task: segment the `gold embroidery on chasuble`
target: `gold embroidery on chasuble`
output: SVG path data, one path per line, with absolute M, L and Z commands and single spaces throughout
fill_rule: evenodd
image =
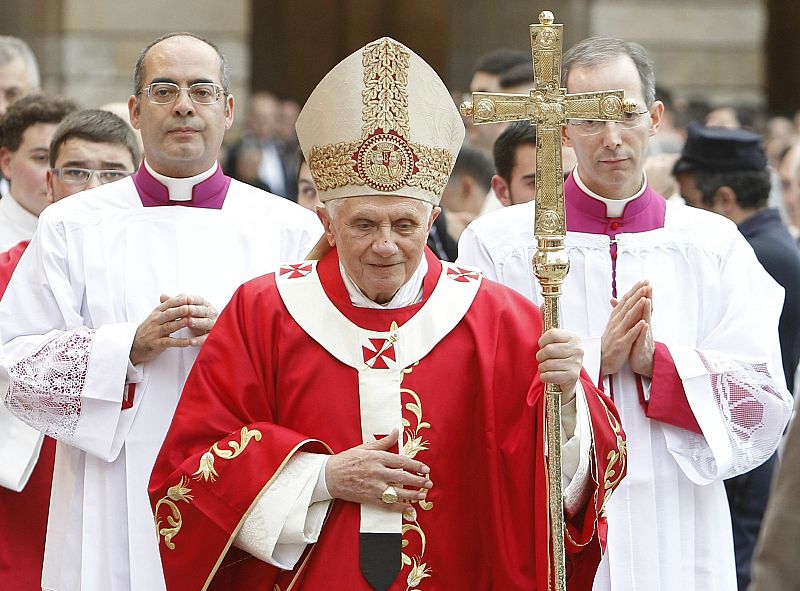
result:
M 189 477 L 182 475 L 179 483 L 169 488 L 166 496 L 159 500 L 155 506 L 154 515 L 159 543 L 162 536 L 167 549 L 175 550 L 175 544 L 171 541 L 179 532 L 183 524 L 182 515 L 180 509 L 176 503 L 183 502 L 190 504 L 193 498 L 190 494 L 192 489 L 188 488 Z M 215 482 L 219 475 L 214 466 L 215 456 L 225 460 L 230 460 L 239 456 L 249 444 L 251 440 L 260 441 L 263 435 L 260 431 L 243 427 L 238 434 L 239 440 L 233 439 L 228 441 L 226 445 L 232 449 L 222 449 L 217 442 L 206 452 L 201 457 L 198 470 L 192 474 L 193 479 Z M 169 508 L 171 513 L 166 519 L 168 527 L 162 527 L 162 522 L 159 516 L 159 509 L 163 506 Z
M 402 546 L 404 550 L 401 556 L 402 566 L 401 572 L 408 568 L 408 574 L 406 575 L 407 591 L 411 589 L 419 589 L 422 581 L 432 576 L 432 570 L 424 560 L 427 543 L 427 537 L 417 518 L 415 510 L 412 516 L 403 518 L 405 522 L 402 527 Z M 423 409 L 422 402 L 418 394 L 413 390 L 403 387 L 401 382 L 401 394 L 404 409 L 410 412 L 413 418 L 413 422 L 404 416 L 402 420 L 404 428 L 403 446 L 404 454 L 410 458 L 415 458 L 418 454 L 429 450 L 430 442 L 425 437 L 423 430 L 430 429 L 431 425 L 423 419 Z M 420 545 L 420 553 L 410 556 L 404 551 L 410 544 L 410 536 L 418 537 Z M 419 507 L 425 511 L 432 510 L 434 503 L 426 500 L 418 501 Z M 403 370 L 403 381 L 405 376 L 412 373 L 413 369 L 419 362 Z
M 619 484 L 625 472 L 627 453 L 626 442 L 622 435 L 621 425 L 601 399 L 609 423 L 616 437 L 617 448 L 609 451 L 607 455 L 608 463 L 605 468 L 602 487 L 605 493 L 602 505 L 595 516 L 592 532 L 596 532 L 598 517 L 605 517 L 605 508 L 615 488 Z M 574 547 L 582 547 L 588 544 L 591 538 L 584 544 L 580 544 L 573 539 L 568 528 L 565 528 L 565 536 Z M 592 468 L 593 479 L 599 486 L 597 467 Z
M 617 449 L 613 449 L 608 452 L 607 457 L 608 463 L 605 470 L 603 482 L 603 486 L 606 494 L 601 509 L 601 514 L 605 513 L 605 506 L 610 498 L 613 491 L 620 481 L 625 473 L 627 456 L 627 451 L 626 442 L 622 435 L 621 425 L 617 419 L 603 403 L 609 423 L 616 437 Z
M 321 192 L 345 186 L 368 186 L 376 190 L 390 192 L 406 186 L 417 186 L 436 197 L 444 190 L 454 158 L 448 150 L 410 142 L 407 86 L 408 82 L 409 54 L 402 46 L 384 38 L 367 46 L 362 57 L 364 89 L 362 93 L 362 136 L 360 140 L 312 147 L 309 156 L 309 167 L 317 187 Z

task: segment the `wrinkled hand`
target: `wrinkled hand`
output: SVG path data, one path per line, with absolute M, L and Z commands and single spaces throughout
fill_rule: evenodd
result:
M 153 310 L 137 329 L 130 354 L 131 363 L 135 365 L 152 359 L 168 348 L 179 347 L 199 346 L 204 343 L 218 316 L 217 310 L 201 296 L 180 294 L 172 297 L 163 294 L 159 297 L 161 304 Z M 189 338 L 175 338 L 170 335 L 183 328 L 189 328 L 194 337 Z
M 398 454 L 387 451 L 398 442 L 398 430 L 393 430 L 391 434 L 378 441 L 357 446 L 335 455 L 328 460 L 325 470 L 326 485 L 331 496 L 356 503 L 376 505 L 400 512 L 409 511 L 409 503 L 424 500 L 427 491 L 434 485 L 427 475 L 430 471 L 425 464 Z M 384 503 L 380 497 L 388 486 L 392 486 L 397 490 L 398 502 L 391 504 Z
M 601 353 L 601 364 L 603 376 L 617 373 L 625 362 L 629 361 L 633 371 L 648 378 L 652 376 L 654 349 L 651 327 L 652 299 L 652 287 L 646 279 L 635 284 L 620 300 L 611 299 L 612 311 L 602 338 Z
M 569 403 L 575 396 L 575 387 L 581 371 L 584 353 L 577 335 L 566 330 L 553 328 L 543 333 L 539 340 L 539 350 L 536 356 L 540 377 L 543 382 L 558 385 L 562 392 L 561 401 L 562 405 Z

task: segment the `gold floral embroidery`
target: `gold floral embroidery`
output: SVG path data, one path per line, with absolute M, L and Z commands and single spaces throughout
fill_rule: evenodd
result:
M 232 450 L 220 449 L 216 443 L 201 457 L 198 470 L 192 475 L 196 481 L 202 478 L 206 481 L 215 481 L 218 475 L 214 467 L 215 460 L 214 455 L 222 459 L 229 460 L 237 457 L 242 453 L 252 438 L 259 442 L 262 436 L 261 432 L 257 430 L 249 430 L 244 426 L 240 432 L 240 442 L 233 440 L 228 442 L 228 445 Z
M 423 560 L 426 551 L 427 539 L 425 534 L 421 527 L 414 511 L 410 517 L 403 518 L 410 523 L 404 523 L 402 529 L 403 538 L 402 546 L 403 550 L 410 544 L 406 534 L 417 534 L 420 539 L 420 554 L 412 557 L 403 551 L 401 555 L 402 567 L 411 567 L 407 576 L 407 591 L 412 588 L 416 589 L 425 578 L 431 577 L 431 569 Z M 428 450 L 430 443 L 420 434 L 423 429 L 430 429 L 431 425 L 423 419 L 422 403 L 418 394 L 409 388 L 403 388 L 401 383 L 401 396 L 406 395 L 412 399 L 403 406 L 414 415 L 417 424 L 412 425 L 410 421 L 403 416 L 404 434 L 404 454 L 410 458 L 414 458 L 417 454 Z M 419 505 L 422 510 L 428 511 L 433 508 L 433 502 L 425 501 L 419 501 Z M 413 369 L 419 362 L 403 370 L 403 378 L 408 374 L 412 373 Z
M 330 144 L 320 147 L 316 146 L 312 147 L 309 157 L 309 167 L 318 191 L 325 191 L 348 185 L 363 186 L 364 182 L 355 171 L 353 156 L 363 142 L 357 142 Z
M 186 486 L 189 480 L 187 476 L 181 476 L 179 483 L 169 488 L 166 496 L 159 500 L 155 506 L 154 515 L 158 538 L 164 537 L 165 545 L 171 550 L 175 550 L 175 544 L 171 541 L 179 532 L 183 524 L 182 515 L 176 502 L 183 502 L 190 504 L 193 498 L 190 494 L 191 489 Z M 239 433 L 240 441 L 232 440 L 227 443 L 231 449 L 220 449 L 217 443 L 201 456 L 198 470 L 191 475 L 196 480 L 201 480 L 215 482 L 219 475 L 214 467 L 215 456 L 227 460 L 233 459 L 239 456 L 248 445 L 251 440 L 260 441 L 263 436 L 259 430 L 243 427 Z M 170 527 L 161 528 L 161 521 L 158 515 L 159 509 L 163 506 L 169 507 L 171 515 L 167 516 L 167 522 Z
M 626 441 L 623 437 L 620 423 L 607 407 L 605 407 L 607 417 L 614 433 L 616 436 L 617 450 L 609 450 L 607 457 L 608 463 L 605 470 L 603 485 L 606 492 L 600 512 L 602 514 L 605 510 L 605 506 L 610 498 L 613 491 L 622 479 L 625 472 L 627 453 Z
M 187 481 L 186 477 L 182 476 L 178 484 L 169 488 L 167 492 L 167 496 L 158 501 L 155 508 L 156 526 L 159 538 L 163 535 L 166 546 L 172 551 L 175 547 L 172 538 L 178 534 L 182 526 L 182 517 L 179 509 L 176 503 L 181 502 L 190 503 L 193 497 L 190 495 L 191 489 L 186 487 Z M 171 527 L 161 528 L 161 521 L 158 517 L 159 508 L 163 505 L 167 506 L 171 511 L 171 515 L 167 517 L 167 522 Z
M 338 143 L 312 147 L 309 156 L 309 168 L 318 190 L 326 191 L 345 186 L 368 186 L 383 191 L 392 192 L 406 185 L 419 187 L 437 197 L 444 190 L 453 162 L 453 156 L 448 150 L 410 142 L 407 87 L 410 54 L 400 45 L 388 39 L 382 39 L 365 47 L 362 59 L 364 88 L 362 92 L 362 136 L 360 141 Z
M 412 150 L 417 158 L 416 165 L 417 172 L 411 178 L 408 184 L 412 186 L 417 186 L 437 195 L 442 192 L 448 181 L 453 162 L 453 156 L 449 151 L 420 144 L 410 143 Z

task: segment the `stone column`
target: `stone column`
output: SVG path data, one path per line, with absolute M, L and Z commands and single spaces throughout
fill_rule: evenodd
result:
M 2 19 L 4 24 L 0 31 L 21 37 L 31 45 L 39 60 L 44 89 L 73 98 L 86 108 L 93 108 L 109 102 L 127 101 L 133 89 L 133 69 L 140 50 L 154 38 L 171 31 L 189 31 L 205 37 L 219 45 L 230 63 L 232 89 L 237 98 L 244 99 L 250 74 L 249 47 L 249 0 L 228 0 L 221 2 L 210 0 L 182 0 L 166 3 L 156 0 L 139 0 L 135 2 L 98 2 L 94 0 L 4 0 Z

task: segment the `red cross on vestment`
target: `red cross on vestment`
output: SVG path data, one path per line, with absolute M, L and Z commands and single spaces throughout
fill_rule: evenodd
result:
M 475 281 L 479 279 L 480 275 L 478 272 L 457 267 L 456 269 L 448 268 L 447 273 L 447 277 L 455 281 L 462 282 L 466 282 Z
M 390 369 L 385 360 L 396 361 L 393 341 L 390 339 L 375 339 L 369 338 L 372 348 L 366 346 L 362 346 L 364 361 L 371 369 Z
M 280 276 L 288 275 L 288 279 L 290 279 L 307 276 L 312 271 L 313 265 L 310 263 L 300 263 L 296 264 L 290 264 L 282 265 L 280 269 Z

